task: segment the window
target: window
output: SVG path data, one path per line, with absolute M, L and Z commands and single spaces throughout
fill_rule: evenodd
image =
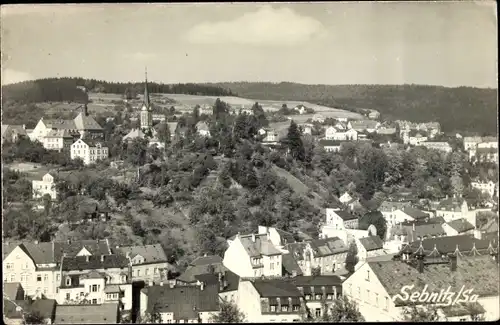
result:
M 97 304 L 97 299 L 92 299 L 92 304 Z
M 270 307 L 270 311 L 273 312 L 277 311 L 276 310 L 276 306 L 275 305 L 271 305 Z
M 368 271 L 367 269 L 366 281 L 370 281 L 370 276 L 369 278 L 370 273 L 369 269 Z
M 467 318 L 460 318 L 461 323 L 463 320 L 463 322 L 467 321 Z
M 66 300 L 70 300 L 71 298 L 71 297 L 70 293 L 66 293 Z
M 367 289 L 366 292 L 366 302 L 370 303 L 370 290 Z
M 80 296 L 83 297 L 85 295 L 84 292 L 80 292 Z
M 43 291 L 44 295 L 47 295 L 48 291 L 48 288 L 46 287 L 44 287 Z
M 315 311 L 315 315 L 316 317 L 320 317 L 321 315 L 321 308 L 316 308 Z
M 288 305 L 282 305 L 282 312 L 288 312 Z
M 149 272 L 148 273 L 149 269 L 146 268 L 145 271 L 145 275 L 147 276 Z
M 140 274 L 140 270 L 137 270 L 137 275 L 139 278 Z
M 294 305 L 293 307 L 293 311 L 299 311 L 300 306 L 298 305 Z
M 333 294 L 327 294 L 327 300 L 333 300 Z
M 375 295 L 375 304 L 378 308 L 379 303 L 379 299 L 378 301 L 379 296 L 377 292 Z
M 305 296 L 306 300 L 311 300 L 311 295 L 307 295 Z
M 315 297 L 316 300 L 321 300 L 322 296 L 321 294 L 316 294 Z
M 15 276 L 13 273 L 10 277 L 10 281 L 13 282 L 15 282 Z M 21 282 L 26 282 L 26 277 L 25 275 L 21 275 Z
M 154 274 L 158 274 L 158 268 L 154 268 Z
M 97 288 L 98 286 L 94 284 L 93 286 L 92 284 L 91 291 L 92 292 L 97 292 L 98 289 Z
M 48 281 L 48 274 L 45 274 L 44 277 L 44 281 Z
M 66 285 L 69 286 L 71 285 L 71 280 L 68 276 L 66 279 Z
M 42 280 L 42 276 L 41 275 L 37 275 L 37 282 L 41 282 Z
M 274 270 L 274 263 L 270 263 L 270 269 L 273 270 Z
M 387 297 L 385 297 L 385 304 L 384 309 L 387 310 L 389 309 L 389 298 Z
M 13 269 L 13 264 L 11 263 L 7 263 L 6 266 L 7 270 Z

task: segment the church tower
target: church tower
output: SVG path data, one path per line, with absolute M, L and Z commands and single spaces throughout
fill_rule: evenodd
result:
M 145 85 L 144 94 L 143 105 L 140 114 L 140 124 L 142 132 L 151 130 L 152 124 L 152 111 L 150 103 L 149 93 L 148 90 L 147 75 L 147 71 L 146 69 L 145 76 Z

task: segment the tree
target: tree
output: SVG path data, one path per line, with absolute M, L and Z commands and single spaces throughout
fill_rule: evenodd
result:
M 460 175 L 454 175 L 450 178 L 452 194 L 458 197 L 461 197 L 462 195 L 464 190 L 463 181 Z
M 419 322 L 431 322 L 440 321 L 437 308 L 434 306 L 430 305 L 427 307 L 419 307 L 415 305 L 411 305 L 411 306 L 404 308 L 403 313 L 404 318 L 406 321 Z
M 245 314 L 240 311 L 236 305 L 231 302 L 221 298 L 220 305 L 220 313 L 216 314 L 211 317 L 211 322 L 216 323 L 245 323 Z
M 171 142 L 171 135 L 169 127 L 167 122 L 161 122 L 158 128 L 158 140 L 166 145 Z
M 358 253 L 356 244 L 353 241 L 350 245 L 345 261 L 345 267 L 350 273 L 354 273 L 356 264 L 357 264 L 359 259 L 358 258 L 357 253 Z
M 287 145 L 293 158 L 300 161 L 304 161 L 305 157 L 305 151 L 303 143 L 301 137 L 301 133 L 296 123 L 292 120 L 289 128 L 286 140 Z
M 368 229 L 369 226 L 373 224 L 375 227 L 377 231 L 377 235 L 384 241 L 387 230 L 387 223 L 383 215 L 380 211 L 370 211 L 360 218 L 359 223 L 359 228 L 362 229 Z
M 321 274 L 321 268 L 319 265 L 318 267 L 312 268 L 311 273 L 312 276 L 320 276 Z
M 140 319 L 139 323 L 156 323 L 160 324 L 162 323 L 162 319 L 159 307 L 160 307 L 158 302 L 155 302 L 151 309 L 152 310 L 147 311 L 144 316 Z
M 331 307 L 325 310 L 325 314 L 323 319 L 330 323 L 337 322 L 364 322 L 365 320 L 361 313 L 359 311 L 357 304 L 346 296 L 342 296 L 334 301 Z
M 195 123 L 197 123 L 200 119 L 200 105 L 196 105 L 193 110 L 192 115 L 194 119 Z

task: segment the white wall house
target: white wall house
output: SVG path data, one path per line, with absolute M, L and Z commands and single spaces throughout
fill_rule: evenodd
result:
M 325 139 L 327 140 L 348 141 L 357 141 L 357 133 L 354 129 L 344 130 L 333 126 L 329 126 L 325 131 Z
M 42 180 L 33 180 L 32 182 L 33 198 L 35 199 L 43 197 L 46 194 L 50 195 L 51 199 L 55 201 L 57 198 L 57 191 L 55 187 L 55 181 L 53 176 L 49 173 L 46 173 L 42 178 Z
M 79 158 L 83 160 L 84 164 L 88 165 L 89 164 L 94 163 L 98 160 L 104 160 L 109 157 L 109 153 L 108 148 L 104 146 L 99 142 L 91 140 L 79 139 L 71 145 L 71 159 Z
M 205 137 L 209 137 L 211 136 L 209 127 L 206 122 L 202 121 L 199 121 L 196 125 L 197 133 L 202 136 Z
M 486 182 L 476 181 L 475 182 L 471 182 L 471 187 L 479 190 L 484 193 L 486 193 L 490 195 L 492 198 L 495 192 L 495 183 L 491 181 Z
M 338 209 L 330 208 L 326 208 L 326 225 L 334 228 L 339 230 L 350 229 L 358 229 L 358 218 L 346 211 Z
M 466 200 L 461 198 L 457 198 L 453 197 L 454 198 L 448 198 L 440 202 L 436 210 L 436 217 L 441 217 L 447 222 L 457 219 L 465 218 L 470 221 L 472 217 L 475 219 L 475 214 L 473 211 L 469 211 L 468 206 Z M 475 224 L 475 221 L 470 223 Z
M 353 197 L 347 192 L 346 192 L 340 196 L 339 199 L 339 200 L 342 204 L 346 204 L 352 201 L 353 199 Z
M 423 141 L 425 142 L 421 142 L 420 145 L 425 147 L 429 149 L 438 150 L 443 152 L 448 153 L 452 152 L 452 148 L 448 142 L 439 142 Z
M 43 147 L 48 150 L 54 150 L 59 152 L 69 150 L 72 143 L 73 143 L 74 135 L 70 134 L 67 130 L 63 129 L 57 130 L 49 130 L 46 134 L 41 140 Z
M 358 253 L 357 255 L 360 261 L 363 261 L 370 257 L 380 256 L 385 254 L 383 246 L 384 243 L 380 237 L 376 235 L 367 237 L 354 239 L 357 247 Z

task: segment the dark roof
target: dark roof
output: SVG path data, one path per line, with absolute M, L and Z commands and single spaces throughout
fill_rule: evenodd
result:
M 376 121 L 370 120 L 354 120 L 350 122 L 353 129 L 365 130 L 366 129 L 372 129 L 376 127 L 377 123 Z
M 118 303 L 107 303 L 99 305 L 95 304 L 89 305 L 57 305 L 56 310 L 54 324 L 114 324 L 118 323 L 118 318 L 119 314 Z
M 414 208 L 410 206 L 407 206 L 402 209 L 402 210 L 404 213 L 415 219 L 417 219 L 428 218 L 429 216 L 430 215 L 418 209 Z
M 196 276 L 202 275 L 204 274 L 208 274 L 212 271 L 210 269 L 211 267 L 209 266 L 213 266 L 213 270 L 215 273 L 222 272 L 226 272 L 227 268 L 220 262 L 220 263 L 209 264 L 205 265 L 200 265 L 190 266 L 176 279 L 178 280 L 187 283 L 191 283 L 196 282 Z
M 461 207 L 465 199 L 461 198 L 456 198 L 452 197 L 443 200 L 439 202 L 438 208 L 439 210 L 452 211 L 458 212 L 461 211 Z
M 88 137 L 83 137 L 85 138 L 78 139 L 78 140 L 74 142 L 76 142 L 79 140 L 81 140 L 90 147 L 95 147 L 99 144 L 100 144 L 102 148 L 106 148 L 105 144 L 102 140 L 98 139 L 96 139 Z
M 459 219 L 453 220 L 447 223 L 448 226 L 455 230 L 459 233 L 462 233 L 471 230 L 475 229 L 474 225 L 473 225 L 465 219 L 463 218 Z
M 144 259 L 144 263 L 142 264 L 167 262 L 167 257 L 163 248 L 160 244 L 155 244 L 153 245 L 149 245 L 127 246 L 119 247 L 118 251 L 125 255 L 129 252 L 131 260 L 138 255 L 142 256 Z
M 129 260 L 125 256 L 117 255 L 103 255 L 104 259 L 101 262 L 101 256 L 83 256 L 67 257 L 63 258 L 62 265 L 62 271 L 81 270 L 99 269 L 114 268 L 125 268 L 129 266 Z
M 494 153 L 498 153 L 498 148 L 477 148 L 476 150 L 477 154 L 481 154 Z
M 199 312 L 219 311 L 219 306 L 218 285 L 205 286 L 202 291 L 199 286 L 183 286 L 171 288 L 167 285 L 165 286 L 152 286 L 142 290 L 148 296 L 147 311 L 151 311 L 156 303 L 156 308 L 161 312 L 168 312 L 173 313 L 173 318 L 177 320 L 182 319 L 197 319 Z
M 27 313 L 37 313 L 45 319 L 53 319 L 54 313 L 56 306 L 56 301 L 52 299 L 38 299 L 31 302 L 28 300 L 13 300 L 15 301 L 4 300 L 4 305 L 3 309 L 4 313 L 4 317 L 12 319 L 22 319 L 22 312 Z M 16 310 L 18 305 L 23 310 L 21 311 Z
M 315 252 L 315 257 L 321 257 L 328 256 L 345 252 L 347 252 L 349 248 L 345 244 L 340 238 L 336 237 L 331 237 L 333 238 L 317 239 L 305 242 L 310 244 L 312 248 Z
M 228 270 L 224 272 L 220 272 L 222 277 L 221 280 L 225 282 L 225 285 L 221 292 L 225 292 L 238 290 L 240 278 L 238 275 Z M 219 276 L 218 272 L 213 274 L 206 274 L 196 275 L 195 278 L 198 281 L 202 282 L 206 285 L 210 286 L 211 285 L 219 285 Z
M 337 140 L 333 140 L 321 139 L 319 142 L 320 145 L 323 146 L 340 146 L 342 142 Z
M 342 285 L 342 280 L 339 276 L 333 275 L 321 275 L 319 276 L 299 276 L 292 278 L 292 282 L 298 287 L 305 286 L 337 286 Z
M 470 289 L 474 289 L 473 293 L 482 296 L 498 296 L 499 292 L 498 285 L 499 279 L 498 264 L 489 256 L 482 256 L 457 258 L 457 270 L 452 272 L 448 263 L 435 263 L 425 264 L 423 273 L 419 273 L 416 267 L 402 261 L 387 261 L 367 262 L 370 267 L 390 296 L 394 296 L 401 293 L 401 289 L 405 286 L 411 285 L 415 285 L 411 292 L 421 292 L 424 286 L 428 285 L 427 292 L 440 292 L 441 289 L 451 287 L 450 292 L 459 292 L 463 284 L 466 286 L 465 290 Z M 398 299 L 395 304 L 399 306 L 406 303 Z
M 249 235 L 239 236 L 241 242 L 244 248 L 247 252 L 250 257 L 256 257 L 264 255 L 267 256 L 274 255 L 278 255 L 282 253 L 275 247 L 266 234 L 253 234 Z
M 340 210 L 338 211 L 334 211 L 334 213 L 338 215 L 341 219 L 345 221 L 357 219 L 358 218 L 347 211 Z
M 78 128 L 77 127 L 74 120 L 53 119 L 43 119 L 42 121 L 47 128 L 56 129 L 64 129 L 75 130 Z
M 408 236 L 408 241 L 412 242 L 421 238 L 429 238 L 435 236 L 447 235 L 443 228 L 441 223 L 430 222 L 428 223 L 419 222 L 415 222 L 415 230 L 412 223 L 402 223 L 400 227 L 396 229 L 396 234 L 400 235 L 405 234 Z
M 291 275 L 292 275 L 295 271 L 296 275 L 301 275 L 303 274 L 296 260 L 292 255 L 293 254 L 283 254 L 282 257 L 282 265 L 284 272 L 285 273 Z
M 281 238 L 282 244 L 290 243 L 294 243 L 296 242 L 295 238 L 293 234 L 280 229 L 275 228 L 275 229 L 280 236 Z
M 390 212 L 394 210 L 401 209 L 408 207 L 412 204 L 411 203 L 406 201 L 405 202 L 393 201 L 383 201 L 379 208 L 379 211 L 386 212 Z
M 82 112 L 80 112 L 76 118 L 74 120 L 74 125 L 75 123 L 77 129 L 80 130 L 102 130 L 102 128 L 95 120 L 92 116 L 88 115 L 86 115 Z
M 359 240 L 360 242 L 366 250 L 367 251 L 371 251 L 384 248 L 383 247 L 383 243 L 382 239 L 378 236 L 369 236 L 371 237 L 360 238 Z
M 262 279 L 258 279 L 253 281 L 253 285 L 261 297 L 265 298 L 268 297 L 301 297 L 302 293 L 298 290 L 296 286 L 290 282 L 277 279 L 268 279 L 264 280 Z
M 468 252 L 472 250 L 474 246 L 477 250 L 482 251 L 487 250 L 490 244 L 490 240 L 477 239 L 471 236 L 465 235 L 460 235 L 456 236 L 452 236 L 431 238 L 425 239 L 421 241 L 416 241 L 409 244 L 410 248 L 415 251 L 419 248 L 421 243 L 426 253 L 429 253 L 433 251 L 435 247 L 441 254 L 445 254 L 454 253 L 458 246 L 459 252 Z
M 1 134 L 3 138 L 7 133 L 13 134 L 11 133 L 15 133 L 19 135 L 27 135 L 26 131 L 23 127 L 22 125 L 3 125 L 2 123 L 1 128 Z
M 22 286 L 21 283 L 17 282 L 9 283 L 4 282 L 3 293 L 4 291 L 4 297 L 5 297 L 10 300 L 16 300 L 19 292 L 22 290 Z
M 191 262 L 190 265 L 194 266 L 203 265 L 209 265 L 222 263 L 222 259 L 220 256 L 212 255 L 206 255 L 208 256 L 204 256 L 198 257 Z

